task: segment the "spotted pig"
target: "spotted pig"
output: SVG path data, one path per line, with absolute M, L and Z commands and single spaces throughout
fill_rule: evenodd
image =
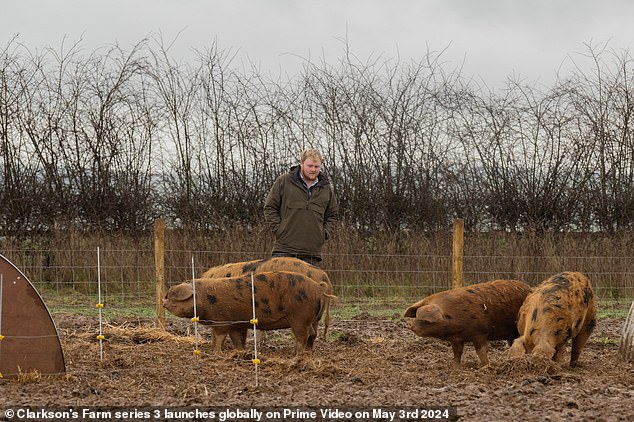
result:
M 326 300 L 326 305 L 324 323 L 323 337 L 325 340 L 330 322 L 330 307 L 332 295 L 334 290 L 331 282 L 326 272 L 300 259 L 289 257 L 276 257 L 272 258 L 225 264 L 210 268 L 202 274 L 201 278 L 220 278 L 233 277 L 251 273 L 259 274 L 260 273 L 274 271 L 288 271 L 302 274 L 318 282 L 325 282 L 329 287 L 328 296 Z M 242 338 L 246 339 L 246 329 L 240 335 L 232 333 L 231 337 L 236 347 L 240 347 L 234 339 Z M 308 340 L 311 345 L 314 341 L 314 336 Z
M 450 342 L 453 352 L 453 367 L 459 370 L 460 366 L 465 342 L 472 342 L 482 365 L 488 365 L 487 349 L 489 340 L 507 340 L 509 343 L 518 336 L 517 325 L 517 315 L 522 303 L 531 290 L 528 284 L 515 280 L 496 280 L 453 289 L 430 295 L 409 307 L 405 312 L 409 329 L 419 336 L 436 338 Z
M 280 271 L 216 279 L 194 279 L 197 315 L 201 323 L 210 325 L 214 333 L 213 350 L 220 353 L 224 339 L 233 328 L 245 330 L 251 326 L 250 321 L 253 317 L 252 294 L 252 278 L 255 297 L 255 308 L 258 330 L 272 330 L 290 328 L 295 336 L 295 350 L 298 355 L 307 348 L 312 349 L 312 344 L 308 341 L 311 336 L 315 337 L 315 330 L 322 316 L 328 296 L 329 286 L 324 282 L 318 282 L 302 274 Z M 190 318 L 194 317 L 194 291 L 191 281 L 170 287 L 162 304 L 168 311 L 177 316 Z
M 596 325 L 596 311 L 595 296 L 590 282 L 586 276 L 578 272 L 564 272 L 552 276 L 538 285 L 536 289 L 526 299 L 521 307 L 517 326 L 520 336 L 513 343 L 510 352 L 514 358 L 528 353 L 557 361 L 561 360 L 568 340 L 572 339 L 570 367 L 576 366 L 580 353 Z

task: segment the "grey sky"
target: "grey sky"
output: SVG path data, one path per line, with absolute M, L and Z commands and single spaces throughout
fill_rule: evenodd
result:
M 484 81 L 490 86 L 500 86 L 510 74 L 550 84 L 560 66 L 564 72 L 572 66 L 569 57 L 583 61 L 579 53 L 588 52 L 583 44 L 608 45 L 612 50 L 629 50 L 634 42 L 634 1 L 626 0 L 340 0 L 117 0 L 103 1 L 81 0 L 4 0 L 0 12 L 0 40 L 3 46 L 14 34 L 19 34 L 19 41 L 34 51 L 48 46 L 59 47 L 65 36 L 70 43 L 83 38 L 82 45 L 88 51 L 114 42 L 126 49 L 149 35 L 161 34 L 165 40 L 177 39 L 172 53 L 187 61 L 191 49 L 203 49 L 215 40 L 220 49 L 236 52 L 238 61 L 255 63 L 264 71 L 274 74 L 296 74 L 304 59 L 335 61 L 343 56 L 343 40 L 346 36 L 352 51 L 364 61 L 371 56 L 406 61 L 423 59 L 427 50 L 438 51 L 448 48 L 443 55 L 448 67 L 458 66 L 464 61 L 463 73 Z

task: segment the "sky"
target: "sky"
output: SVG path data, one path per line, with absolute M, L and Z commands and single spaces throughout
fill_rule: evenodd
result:
M 193 50 L 205 50 L 215 42 L 218 49 L 235 55 L 233 64 L 250 67 L 254 64 L 260 71 L 284 77 L 298 73 L 307 60 L 317 63 L 325 61 L 334 65 L 344 56 L 345 45 L 364 64 L 375 58 L 404 62 L 420 62 L 429 51 L 442 53 L 441 57 L 447 69 L 462 68 L 462 74 L 494 88 L 504 85 L 508 78 L 549 85 L 556 79 L 558 72 L 565 75 L 575 65 L 587 65 L 588 44 L 600 49 L 603 45 L 617 52 L 629 52 L 634 42 L 634 1 L 626 0 L 310 0 L 3 0 L 0 12 L 0 46 L 5 46 L 13 37 L 33 51 L 51 47 L 59 49 L 63 42 L 70 44 L 81 40 L 81 46 L 89 51 L 115 43 L 126 50 L 147 37 L 160 37 L 168 43 L 174 43 L 169 53 L 179 61 L 193 60 Z

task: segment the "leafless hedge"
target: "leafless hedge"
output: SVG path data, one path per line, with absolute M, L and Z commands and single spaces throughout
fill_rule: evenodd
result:
M 261 221 L 262 201 L 274 178 L 296 162 L 299 150 L 311 146 L 323 150 L 344 214 L 343 226 L 369 233 L 444 229 L 457 217 L 465 218 L 467 230 L 618 232 L 631 229 L 634 222 L 634 141 L 632 130 L 634 88 L 631 53 L 588 46 L 588 55 L 579 59 L 594 64 L 594 70 L 570 72 L 548 88 L 511 79 L 504 90 L 492 92 L 443 62 L 442 52 L 429 52 L 416 63 L 383 59 L 361 60 L 345 47 L 338 65 L 307 61 L 301 73 L 281 81 L 234 64 L 232 55 L 213 44 L 189 64 L 175 61 L 161 39 L 153 37 L 127 51 L 115 45 L 86 53 L 80 44 L 33 52 L 14 38 L 0 47 L 0 235 L 24 237 L 73 229 L 93 233 L 116 231 L 141 235 L 148 233 L 156 216 L 166 217 L 169 227 L 212 231 L 234 226 L 256 227 Z

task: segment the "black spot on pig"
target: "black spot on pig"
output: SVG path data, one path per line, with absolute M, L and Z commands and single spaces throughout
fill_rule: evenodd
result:
M 232 276 L 231 272 L 229 272 L 225 274 L 225 278 L 228 278 Z
M 590 288 L 586 286 L 584 289 L 584 304 L 587 305 L 588 305 L 590 301 L 593 297 L 593 293 L 591 289 Z
M 533 334 L 537 329 L 538 328 L 531 328 L 529 335 L 530 336 L 534 335 Z
M 563 272 L 552 277 L 551 280 L 552 283 L 560 286 L 568 288 L 570 285 L 570 280 Z
M 466 291 L 472 294 L 476 294 L 477 292 L 476 290 L 472 289 L 467 289 Z
M 260 266 L 263 261 L 261 259 L 260 261 L 250 262 L 246 264 L 242 267 L 242 271 L 243 275 L 245 273 L 255 272 L 258 267 Z
M 209 303 L 213 305 L 213 304 L 217 303 L 217 297 L 214 295 L 207 295 L 207 299 Z
M 259 274 L 255 276 L 255 279 L 258 281 L 263 282 L 268 280 L 267 276 L 263 274 Z
M 251 285 L 253 284 L 249 281 L 244 281 L 245 288 L 246 287 L 249 291 L 250 294 L 252 289 L 254 295 L 257 291 L 257 287 L 255 284 Z
M 533 321 L 531 322 L 535 322 L 537 318 L 538 311 L 537 307 L 536 309 L 534 309 L 531 320 Z
M 242 285 L 243 281 L 241 278 L 236 278 L 238 279 L 234 279 L 233 281 L 235 284 L 236 289 L 240 290 L 242 289 Z
M 279 304 L 277 308 L 277 311 L 281 313 L 283 313 L 285 310 L 284 306 L 280 304 Z
M 299 302 L 303 302 L 304 301 L 308 298 L 304 289 L 303 288 L 299 288 L 295 295 L 295 299 Z
M 547 288 L 545 288 L 541 291 L 541 295 L 545 297 L 549 297 L 553 295 L 555 293 L 562 290 L 562 289 L 566 289 L 569 287 L 566 285 L 559 284 L 555 284 Z
M 287 274 L 287 280 L 289 284 L 291 287 L 295 287 L 295 285 L 302 282 L 303 281 L 303 277 L 300 277 L 293 274 Z

